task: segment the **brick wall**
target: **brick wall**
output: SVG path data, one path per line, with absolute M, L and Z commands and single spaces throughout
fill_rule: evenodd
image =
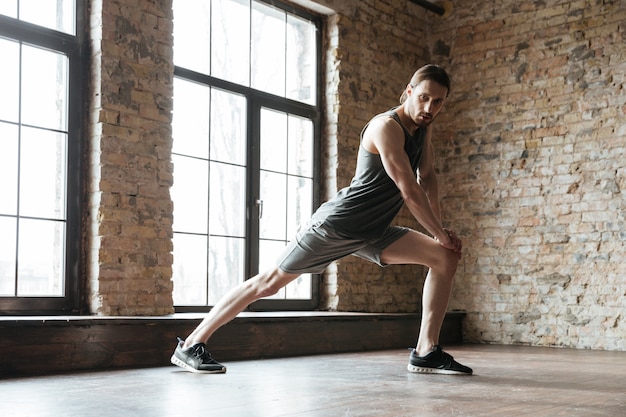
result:
M 465 332 L 469 341 L 563 346 L 626 350 L 626 321 L 623 311 L 626 288 L 624 213 L 624 152 L 626 145 L 626 96 L 624 92 L 626 0 L 451 1 L 452 11 L 443 18 L 402 0 L 318 0 L 337 12 L 329 17 L 325 35 L 327 93 L 324 144 L 324 199 L 346 185 L 354 173 L 359 132 L 369 117 L 394 105 L 413 70 L 428 62 L 443 64 L 451 73 L 453 85 L 450 98 L 436 125 L 435 143 L 445 222 L 460 232 L 466 246 L 450 307 L 468 310 Z M 171 312 L 171 240 L 172 206 L 169 198 L 172 94 L 171 1 L 126 2 L 110 0 L 93 0 L 91 9 L 93 66 L 90 153 L 89 215 L 85 224 L 89 305 L 98 314 L 165 314 Z M 424 269 L 404 266 L 381 269 L 358 259 L 346 258 L 330 268 L 323 281 L 324 306 L 330 309 L 365 311 L 415 311 L 419 305 Z M 397 223 L 415 226 L 409 214 L 403 210 Z
M 464 332 L 469 341 L 626 350 L 626 318 L 624 307 L 626 296 L 626 235 L 624 228 L 626 154 L 626 0 L 520 1 L 509 0 L 468 2 L 455 0 L 452 14 L 431 27 L 432 59 L 448 67 L 453 77 L 453 92 L 438 125 L 437 145 L 444 214 L 461 233 L 467 248 L 457 279 L 451 307 L 468 309 Z
M 172 46 L 173 42 L 171 0 L 156 0 L 135 2 L 108 0 L 93 0 L 90 4 L 91 85 L 89 91 L 91 116 L 88 129 L 90 136 L 88 140 L 90 168 L 88 185 L 89 207 L 85 224 L 86 248 L 87 304 L 93 313 L 105 315 L 154 315 L 172 313 L 172 204 L 169 192 L 172 181 L 171 146 L 171 125 L 173 65 Z

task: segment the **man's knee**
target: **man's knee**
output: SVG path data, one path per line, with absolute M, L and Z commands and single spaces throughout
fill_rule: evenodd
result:
M 436 270 L 441 273 L 452 278 L 456 272 L 458 266 L 459 260 L 458 255 L 454 252 L 448 249 L 444 249 L 437 265 L 431 268 Z
M 255 281 L 249 283 L 255 286 L 255 290 L 259 298 L 268 297 L 276 294 L 286 285 L 290 277 L 290 274 L 288 274 L 278 268 L 273 268 L 258 275 L 249 281 Z

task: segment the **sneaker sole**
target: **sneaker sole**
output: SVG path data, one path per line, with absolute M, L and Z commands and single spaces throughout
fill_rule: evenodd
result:
M 199 370 L 192 367 L 186 363 L 184 362 L 174 355 L 172 355 L 171 359 L 171 363 L 183 369 L 194 373 L 209 374 L 213 374 L 226 373 L 226 367 L 222 368 L 223 369 L 213 371 L 209 370 Z
M 410 364 L 407 365 L 407 370 L 412 373 L 429 374 L 433 374 L 456 375 L 472 375 L 468 373 L 458 371 L 441 369 L 435 368 L 431 368 L 421 367 Z

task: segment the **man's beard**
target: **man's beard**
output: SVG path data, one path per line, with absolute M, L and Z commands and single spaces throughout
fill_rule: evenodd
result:
M 429 113 L 420 113 L 418 117 L 418 126 L 422 127 L 426 127 L 432 123 L 434 119 L 433 115 Z

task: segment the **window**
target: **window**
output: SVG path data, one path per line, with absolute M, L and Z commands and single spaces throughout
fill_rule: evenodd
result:
M 80 39 L 75 35 L 82 22 L 75 19 L 82 2 L 71 0 L 44 1 L 26 0 L 0 2 L 0 55 L 4 64 L 0 67 L 0 164 L 0 274 L 0 307 L 4 314 L 73 312 L 78 309 L 78 261 L 80 234 L 80 210 L 76 196 L 79 191 L 81 110 L 80 99 Z
M 220 0 L 204 1 L 174 0 L 174 55 L 175 65 L 173 136 L 174 185 L 172 191 L 174 206 L 174 302 L 178 311 L 211 307 L 229 289 L 272 264 L 290 239 L 295 236 L 298 226 L 309 218 L 318 201 L 319 111 L 318 79 L 320 60 L 320 22 L 316 17 L 279 3 L 244 0 Z M 317 276 L 303 275 L 276 295 L 256 303 L 256 308 L 315 308 L 317 301 Z

